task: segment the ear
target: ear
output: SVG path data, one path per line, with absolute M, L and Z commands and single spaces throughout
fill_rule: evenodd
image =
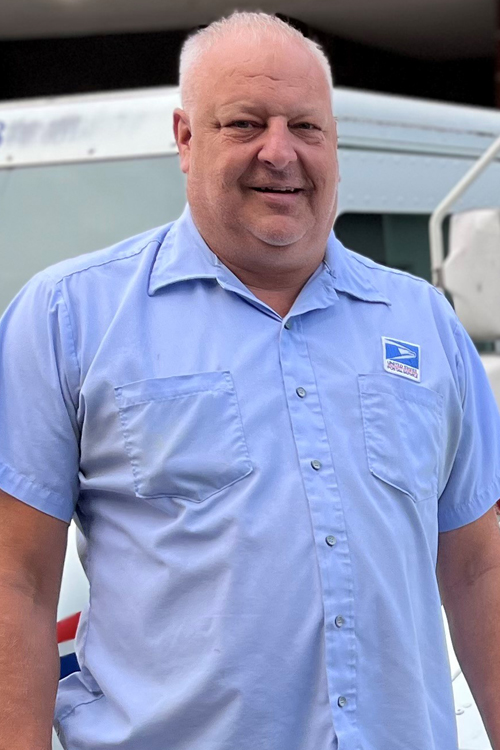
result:
M 175 109 L 173 116 L 173 124 L 174 134 L 180 157 L 180 166 L 183 173 L 189 173 L 191 136 L 192 136 L 189 118 L 186 112 L 181 109 Z

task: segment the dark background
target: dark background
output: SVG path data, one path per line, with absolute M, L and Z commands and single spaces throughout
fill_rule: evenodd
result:
M 0 100 L 177 84 L 179 49 L 189 30 L 184 30 L 50 39 L 0 40 Z M 336 85 L 396 94 L 492 107 L 500 103 L 495 101 L 495 57 L 458 59 L 444 61 L 412 58 L 320 32 L 296 20 L 282 16 L 323 45 L 331 61 Z

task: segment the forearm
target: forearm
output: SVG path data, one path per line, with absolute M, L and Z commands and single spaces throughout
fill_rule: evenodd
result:
M 50 750 L 53 712 L 59 674 L 59 664 L 56 640 L 55 616 L 45 608 L 35 603 L 31 597 L 17 589 L 0 585 L 0 750 Z
M 456 655 L 469 685 L 484 722 L 493 750 L 500 750 L 500 580 L 500 568 L 492 568 L 485 572 L 473 583 L 464 584 L 448 594 L 441 592 Z

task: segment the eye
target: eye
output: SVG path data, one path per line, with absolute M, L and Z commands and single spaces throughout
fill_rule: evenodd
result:
M 256 126 L 256 124 L 250 121 L 246 120 L 238 120 L 231 123 L 230 122 L 230 127 L 233 127 L 239 129 L 245 130 L 249 130 Z
M 307 122 L 301 122 L 294 125 L 293 126 L 294 128 L 306 130 L 318 130 L 319 128 L 315 125 L 311 123 Z

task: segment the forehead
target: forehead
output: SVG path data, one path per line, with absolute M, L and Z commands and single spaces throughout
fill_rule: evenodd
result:
M 303 109 L 305 104 L 320 111 L 330 107 L 330 92 L 327 77 L 319 62 L 302 44 L 294 40 L 279 40 L 267 37 L 254 42 L 240 38 L 223 40 L 221 44 L 207 52 L 202 63 L 202 84 L 199 89 L 208 106 L 215 109 L 243 102 L 251 106 L 280 107 Z

